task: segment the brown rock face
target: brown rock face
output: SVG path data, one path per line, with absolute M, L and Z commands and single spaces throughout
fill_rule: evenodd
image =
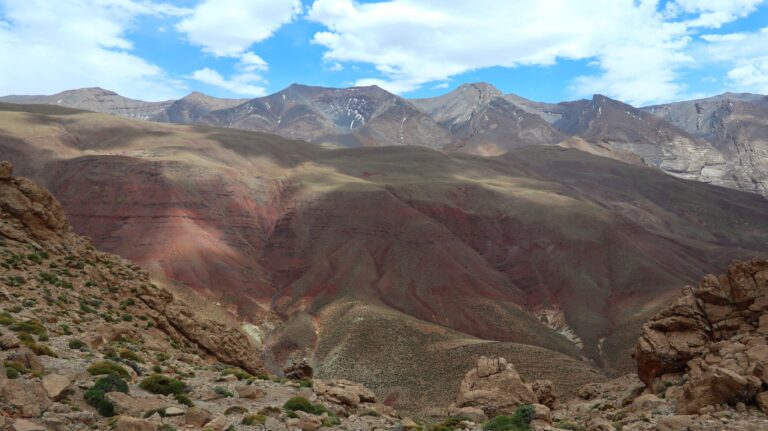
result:
M 768 260 L 753 259 L 747 262 L 738 262 L 731 265 L 724 276 L 707 275 L 697 288 L 686 288 L 681 296 L 644 325 L 642 335 L 634 349 L 639 376 L 647 386 L 656 387 L 666 374 L 685 373 L 682 386 L 669 388 L 668 395 L 677 402 L 677 412 L 695 413 L 705 406 L 725 403 L 750 402 L 768 381 L 768 340 L 760 332 L 761 323 L 768 310 Z
M 13 176 L 12 175 L 13 167 L 11 163 L 7 161 L 0 161 L 0 179 L 4 180 L 9 179 Z
M 511 414 L 521 405 L 537 403 L 537 397 L 529 385 L 524 382 L 512 364 L 508 364 L 504 358 L 490 359 L 482 356 L 478 361 L 477 366 L 467 373 L 461 383 L 456 403 L 457 408 L 473 407 L 480 408 L 490 418 L 500 415 Z

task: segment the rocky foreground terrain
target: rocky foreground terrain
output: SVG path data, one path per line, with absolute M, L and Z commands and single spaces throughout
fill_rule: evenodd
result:
M 121 258 L 96 251 L 87 240 L 73 233 L 58 202 L 45 190 L 25 178 L 13 178 L 11 164 L 0 162 L 0 293 L 0 362 L 0 429 L 22 431 L 110 429 L 127 431 L 197 429 L 217 431 L 245 429 L 314 430 L 319 428 L 364 429 L 386 428 L 398 421 L 392 408 L 377 403 L 373 393 L 359 384 L 340 380 L 324 381 L 311 379 L 311 373 L 294 375 L 293 380 L 269 376 L 264 370 L 257 350 L 244 333 L 221 322 L 194 313 L 166 289 L 154 285 L 145 271 Z
M 634 353 L 638 372 L 602 383 L 589 383 L 579 388 L 574 397 L 563 396 L 559 383 L 547 380 L 526 381 L 506 359 L 481 357 L 460 382 L 456 380 L 454 401 L 447 407 L 427 409 L 415 419 L 399 416 L 390 406 L 377 402 L 374 392 L 352 381 L 313 379 L 313 370 L 307 363 L 296 363 L 277 377 L 265 373 L 258 351 L 243 332 L 210 317 L 197 314 L 165 288 L 155 286 L 146 272 L 118 257 L 96 251 L 87 240 L 73 233 L 58 202 L 46 191 L 27 179 L 13 177 L 11 164 L 3 161 L 0 165 L 0 294 L 3 298 L 0 325 L 0 428 L 18 431 L 109 429 L 127 431 L 197 429 L 217 431 L 257 429 L 314 431 L 323 429 L 504 430 L 667 431 L 766 430 L 768 419 L 768 259 L 733 263 L 724 276 L 706 276 L 698 287 L 689 287 L 644 325 Z

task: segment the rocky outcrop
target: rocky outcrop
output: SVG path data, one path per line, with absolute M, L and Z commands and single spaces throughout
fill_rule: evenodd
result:
M 455 405 L 457 409 L 472 408 L 480 409 L 487 417 L 491 418 L 500 415 L 512 415 L 517 408 L 523 405 L 537 403 L 538 400 L 530 385 L 526 384 L 514 367 L 503 358 L 490 359 L 485 357 L 480 357 L 477 362 L 477 366 L 469 371 L 465 376 L 460 385 L 459 392 Z
M 768 344 L 762 325 L 768 312 L 768 260 L 755 259 L 745 262 L 736 262 L 729 267 L 727 273 L 719 277 L 708 274 L 697 287 L 686 287 L 678 299 L 661 311 L 643 326 L 642 334 L 636 345 L 634 354 L 637 364 L 639 377 L 649 387 L 656 391 L 666 392 L 667 396 L 677 401 L 677 412 L 695 413 L 706 406 L 726 403 L 751 402 L 768 382 Z
M 309 364 L 306 358 L 304 358 L 300 361 L 294 361 L 287 367 L 283 370 L 284 376 L 289 379 L 299 379 L 312 378 L 314 373 L 313 367 Z

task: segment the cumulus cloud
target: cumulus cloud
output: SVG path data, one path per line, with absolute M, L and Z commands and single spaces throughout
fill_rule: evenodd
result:
M 144 15 L 177 15 L 184 11 L 169 5 L 127 0 L 104 1 L 100 0 L 0 0 L 0 56 L 6 63 L 0 69 L 0 94 L 28 94 L 51 93 L 73 88 L 100 86 L 134 97 L 155 100 L 179 96 L 185 90 L 180 82 L 169 77 L 163 69 L 131 53 L 132 43 L 125 35 L 137 17 Z
M 176 25 L 177 30 L 186 34 L 189 41 L 194 44 L 202 47 L 204 51 L 220 57 L 238 57 L 252 45 L 271 37 L 274 32 L 283 25 L 292 21 L 301 10 L 301 0 L 205 0 L 194 8 L 189 16 Z
M 266 95 L 266 89 L 258 84 L 263 81 L 262 77 L 256 74 L 250 73 L 242 73 L 233 75 L 230 79 L 226 79 L 216 71 L 210 68 L 203 68 L 192 73 L 191 78 L 200 82 L 222 88 L 232 92 L 236 94 L 254 97 Z
M 728 65 L 729 69 L 726 75 L 726 79 L 732 90 L 739 91 L 762 93 L 768 93 L 768 27 L 755 32 L 746 32 L 723 34 L 704 35 L 700 38 L 704 41 L 700 48 L 702 61 L 721 62 Z
M 360 80 L 358 84 L 374 83 L 396 92 L 408 92 L 431 82 L 441 82 L 460 73 L 487 67 L 550 66 L 560 59 L 589 60 L 597 68 L 595 75 L 578 77 L 571 86 L 576 96 L 599 92 L 636 104 L 669 100 L 680 96 L 687 89 L 678 81 L 678 71 L 693 61 L 685 50 L 691 39 L 691 29 L 699 27 L 715 27 L 752 12 L 759 0 L 737 0 L 730 2 L 699 0 L 679 0 L 671 2 L 661 11 L 656 0 L 584 0 L 577 2 L 558 0 L 543 2 L 532 0 L 509 2 L 482 0 L 467 2 L 435 0 L 392 0 L 373 3 L 359 3 L 352 0 L 315 0 L 308 13 L 308 18 L 325 26 L 328 30 L 316 33 L 312 42 L 326 47 L 325 61 L 362 62 L 373 64 L 383 77 L 372 77 Z

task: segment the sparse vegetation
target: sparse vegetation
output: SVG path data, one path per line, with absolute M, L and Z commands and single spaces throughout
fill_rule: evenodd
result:
M 126 380 L 130 378 L 130 374 L 125 368 L 118 364 L 112 361 L 108 360 L 101 360 L 90 365 L 87 370 L 91 375 L 106 375 L 115 374 Z
M 82 348 L 86 347 L 86 343 L 81 340 L 77 339 L 73 339 L 69 341 L 68 346 L 69 348 L 77 350 L 84 349 Z
M 451 417 L 431 427 L 429 431 L 453 431 L 464 428 L 461 423 L 469 419 L 462 417 Z
M 84 400 L 97 409 L 102 416 L 109 417 L 114 416 L 114 405 L 106 399 L 106 394 L 110 392 L 117 392 L 128 393 L 128 386 L 125 381 L 115 374 L 110 374 L 97 380 L 93 387 L 87 390 L 84 395 Z
M 498 416 L 483 424 L 483 431 L 530 431 L 530 426 L 529 425 L 534 413 L 533 407 L 529 405 L 524 405 L 517 409 L 512 416 Z
M 189 391 L 186 384 L 180 380 L 171 378 L 170 377 L 158 374 L 154 374 L 140 381 L 139 387 L 151 393 L 165 395 L 171 395 L 184 394 Z
M 234 397 L 234 394 L 230 391 L 220 386 L 216 386 L 215 388 L 214 386 L 214 392 L 217 394 L 222 397 L 229 398 Z
M 303 397 L 293 397 L 284 403 L 283 407 L 286 411 L 290 412 L 301 411 L 312 414 L 317 415 L 323 415 L 321 414 L 326 413 L 333 414 L 326 407 L 320 404 L 313 404 L 307 399 Z
M 266 416 L 265 416 L 261 414 L 258 414 L 254 415 L 248 415 L 242 418 L 241 424 L 249 426 L 254 425 L 264 424 L 266 420 Z
M 254 378 L 251 374 L 239 368 L 227 368 L 221 372 L 221 376 L 232 375 L 236 376 L 240 380 L 246 380 Z
M 226 409 L 224 413 L 225 415 L 242 414 L 246 414 L 248 413 L 248 409 L 242 406 L 235 405 L 230 407 Z

